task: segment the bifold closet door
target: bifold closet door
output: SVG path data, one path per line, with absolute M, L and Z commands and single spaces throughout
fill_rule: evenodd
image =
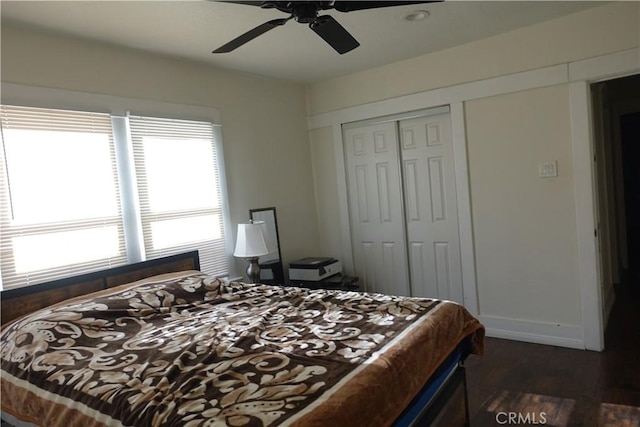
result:
M 450 114 L 446 113 L 399 121 L 400 145 L 400 155 L 403 170 L 405 211 L 407 236 L 407 248 L 410 274 L 412 296 L 448 299 L 463 303 L 461 262 L 460 255 L 458 219 Z
M 407 265 L 402 194 L 402 187 L 396 121 L 359 127 L 347 127 L 344 131 L 350 217 L 355 269 L 366 291 L 398 295 L 410 295 L 409 281 Z

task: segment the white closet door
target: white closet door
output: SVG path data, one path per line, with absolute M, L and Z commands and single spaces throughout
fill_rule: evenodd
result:
M 402 188 L 400 172 L 396 121 L 355 128 L 351 127 L 344 130 L 345 148 L 350 214 L 355 269 L 366 291 L 398 295 L 410 295 L 402 201 Z
M 407 245 L 410 270 L 412 296 L 448 299 L 463 303 L 461 265 L 457 208 L 450 115 L 448 113 L 400 121 L 401 156 L 404 180 L 404 192 L 408 241 Z

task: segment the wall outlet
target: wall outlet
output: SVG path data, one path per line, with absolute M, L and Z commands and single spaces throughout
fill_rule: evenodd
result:
M 557 161 L 555 160 L 550 162 L 540 163 L 538 166 L 538 176 L 542 178 L 547 177 L 557 177 L 558 175 Z

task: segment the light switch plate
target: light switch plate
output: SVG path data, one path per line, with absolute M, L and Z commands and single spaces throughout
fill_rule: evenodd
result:
M 554 161 L 541 163 L 538 166 L 538 176 L 542 178 L 547 177 L 557 177 L 558 175 L 557 161 L 555 159 Z

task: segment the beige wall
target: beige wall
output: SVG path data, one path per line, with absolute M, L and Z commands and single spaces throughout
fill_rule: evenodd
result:
M 476 100 L 466 103 L 466 124 L 469 137 L 468 146 L 469 172 L 480 313 L 501 317 L 540 321 L 552 321 L 569 325 L 580 325 L 580 307 L 577 266 L 576 227 L 567 86 L 563 85 Z M 538 163 L 558 161 L 558 177 L 538 178 Z
M 495 319 L 507 320 L 499 324 L 508 329 L 508 321 L 513 319 L 514 331 L 523 327 L 521 321 L 547 325 L 544 334 L 561 325 L 569 327 L 563 331 L 579 340 L 581 333 L 575 332 L 582 324 L 575 203 L 569 85 L 554 86 L 465 101 L 466 132 L 476 277 L 480 314 Z M 369 103 L 463 83 L 571 62 L 640 46 L 640 2 L 616 2 L 440 52 L 313 84 L 307 85 L 307 109 L 310 116 L 329 117 L 320 113 L 333 111 L 331 120 L 358 107 L 364 111 Z M 329 175 L 326 156 L 314 163 L 316 191 L 324 181 L 321 193 L 324 206 L 318 208 L 319 216 L 339 205 L 339 183 L 334 184 Z M 316 151 L 333 151 L 333 135 L 324 130 L 314 130 L 311 137 Z M 555 178 L 538 178 L 538 163 L 558 161 L 559 176 Z M 335 233 L 326 240 L 339 238 L 340 229 L 324 227 L 325 221 L 320 221 L 321 234 Z
M 217 69 L 206 65 L 158 56 L 137 51 L 2 24 L 2 81 L 6 82 L 174 103 L 218 108 L 221 115 L 228 193 L 234 233 L 236 223 L 248 220 L 250 208 L 276 206 L 284 261 L 317 254 L 318 236 L 308 136 L 305 125 L 304 88 L 298 84 Z
M 307 86 L 307 111 L 311 115 L 441 87 L 529 70 L 636 47 L 640 42 L 638 30 L 640 20 L 639 1 L 619 2 L 589 9 L 581 12 L 477 41 L 457 47 L 329 80 L 314 83 Z
M 333 138 L 331 126 L 309 131 L 313 167 L 316 201 L 320 241 L 320 255 L 342 259 L 342 244 L 340 236 L 340 213 L 337 204 L 334 200 L 337 185 L 337 174 L 334 148 L 332 142 Z M 333 232 L 324 232 L 327 230 L 333 230 Z

